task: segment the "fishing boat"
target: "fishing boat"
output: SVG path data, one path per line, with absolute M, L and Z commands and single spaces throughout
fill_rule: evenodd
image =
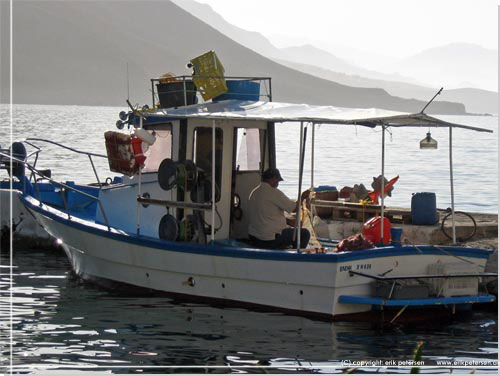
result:
M 130 111 L 120 113 L 116 131 L 106 131 L 105 138 L 110 169 L 121 174 L 108 181 L 99 180 L 92 186 L 56 182 L 26 158 L 12 158 L 21 202 L 46 231 L 59 241 L 77 275 L 86 279 L 130 285 L 186 298 L 264 308 L 336 320 L 349 320 L 382 313 L 392 321 L 415 308 L 434 308 L 456 313 L 459 307 L 468 307 L 473 303 L 492 302 L 495 297 L 478 292 L 478 281 L 493 274 L 483 272 L 491 250 L 444 246 L 390 244 L 384 237 L 384 219 L 381 228 L 381 243 L 377 247 L 352 251 L 334 252 L 339 240 L 321 238 L 303 248 L 277 250 L 256 248 L 248 240 L 248 196 L 261 181 L 262 171 L 276 166 L 275 123 L 284 123 L 301 127 L 298 202 L 302 189 L 303 164 L 308 128 L 314 141 L 314 127 L 320 123 L 381 128 L 382 136 L 388 127 L 445 127 L 451 132 L 456 129 L 482 132 L 486 129 L 451 123 L 429 116 L 423 112 L 414 114 L 375 109 L 359 109 L 272 102 L 271 78 L 261 77 L 216 77 L 223 92 L 203 102 L 213 76 L 200 83 L 202 75 L 152 79 L 153 102 L 151 107 L 130 106 Z M 295 221 L 300 244 L 300 227 L 307 225 L 305 219 Z M 383 219 L 384 202 L 382 194 L 381 213 Z

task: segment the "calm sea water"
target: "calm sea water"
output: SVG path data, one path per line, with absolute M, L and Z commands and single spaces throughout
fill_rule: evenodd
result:
M 84 283 L 69 271 L 70 267 L 63 253 L 16 249 L 14 254 L 13 297 L 13 361 L 17 371 L 67 375 L 69 370 L 111 370 L 117 373 L 161 372 L 204 373 L 208 371 L 220 373 L 271 372 L 340 372 L 350 367 L 342 366 L 342 360 L 411 360 L 414 348 L 419 341 L 424 341 L 423 359 L 429 363 L 441 360 L 493 360 L 498 358 L 497 313 L 476 311 L 470 316 L 445 326 L 430 324 L 419 328 L 398 328 L 382 331 L 367 323 L 329 323 L 275 313 L 255 312 L 237 308 L 219 308 L 206 305 L 172 301 L 164 297 L 146 297 L 115 292 Z M 8 364 L 10 355 L 10 316 L 7 302 L 9 277 L 4 266 L 1 277 L 2 306 L 0 342 L 1 346 L 0 363 Z M 423 373 L 450 372 L 446 368 L 422 368 Z M 478 373 L 496 373 L 495 368 L 475 367 Z M 453 371 L 470 373 L 473 367 Z M 203 366 L 225 366 L 230 368 L 203 368 Z M 8 259 L 2 256 L 2 265 L 7 265 Z M 390 372 L 409 372 L 392 368 Z M 377 368 L 363 370 L 374 373 Z M 195 365 L 202 368 L 181 368 Z M 178 368 L 165 368 L 161 366 L 175 366 Z
M 1 248 L 0 277 L 0 365 L 7 366 L 12 359 L 16 372 L 53 375 L 92 371 L 121 373 L 266 372 L 343 372 L 342 360 L 409 360 L 418 341 L 424 341 L 424 360 L 431 362 L 438 360 L 493 360 L 498 358 L 497 312 L 475 311 L 471 316 L 444 326 L 428 326 L 417 328 L 399 328 L 381 331 L 368 323 L 328 323 L 275 313 L 250 311 L 237 308 L 219 308 L 207 305 L 179 302 L 164 297 L 132 295 L 85 284 L 71 273 L 69 264 L 62 252 L 14 248 L 14 272 L 12 280 L 9 274 L 8 247 Z M 454 132 L 455 193 L 457 209 L 496 214 L 498 190 L 497 117 L 442 117 L 446 120 L 493 129 L 494 135 L 460 130 Z M 388 205 L 410 207 L 411 192 L 436 191 L 439 207 L 449 207 L 448 131 L 431 130 L 433 138 L 439 141 L 439 150 L 422 152 L 417 145 L 428 129 L 394 130 L 387 136 L 386 175 L 401 175 Z M 321 126 L 316 129 L 315 185 L 333 185 L 340 187 L 362 183 L 369 187 L 372 178 L 380 173 L 381 133 L 375 130 L 342 126 Z M 48 138 L 78 149 L 104 154 L 104 131 L 114 128 L 120 108 L 68 106 L 19 106 L 15 107 L 13 136 L 15 140 L 28 137 Z M 299 126 L 292 124 L 277 126 L 278 146 L 278 166 L 286 179 L 281 188 L 291 196 L 297 195 L 298 138 Z M 87 156 L 69 157 L 65 151 L 47 145 L 38 167 L 51 168 L 56 179 L 95 182 Z M 109 176 L 106 160 L 94 159 L 101 178 Z M 454 372 L 496 373 L 495 368 L 469 367 Z M 0 130 L 1 146 L 9 146 L 9 129 L 3 126 Z M 448 368 L 421 368 L 422 373 L 449 373 Z M 310 185 L 310 159 L 306 159 L 305 186 Z M 8 107 L 0 105 L 0 117 L 3 123 L 8 117 Z M 373 374 L 377 368 L 358 370 Z M 230 366 L 226 368 L 204 368 L 204 366 Z M 392 368 L 390 372 L 409 372 Z M 181 368 L 195 365 L 201 368 Z

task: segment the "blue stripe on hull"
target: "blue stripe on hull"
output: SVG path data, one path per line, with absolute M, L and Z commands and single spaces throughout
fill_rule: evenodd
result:
M 471 296 L 445 297 L 437 298 L 406 299 L 385 299 L 380 297 L 360 296 L 339 296 L 338 302 L 342 304 L 357 304 L 368 305 L 391 306 L 421 306 L 444 305 L 461 304 L 482 303 L 486 303 L 495 301 L 495 297 L 492 295 L 473 295 Z
M 159 250 L 229 257 L 289 261 L 338 263 L 350 261 L 371 259 L 381 257 L 403 256 L 423 254 L 428 255 L 444 255 L 451 254 L 455 256 L 487 259 L 493 251 L 474 248 L 469 248 L 422 246 L 385 247 L 339 254 L 314 254 L 298 253 L 294 251 L 268 250 L 249 248 L 240 248 L 209 245 L 201 245 L 167 241 L 155 238 L 123 232 L 119 233 L 108 231 L 101 225 L 97 225 L 91 222 L 83 223 L 68 219 L 66 214 L 55 209 L 46 210 L 44 205 L 40 206 L 34 204 L 30 201 L 39 202 L 35 199 L 20 195 L 20 200 L 27 208 L 55 221 L 77 230 L 130 244 L 134 244 Z

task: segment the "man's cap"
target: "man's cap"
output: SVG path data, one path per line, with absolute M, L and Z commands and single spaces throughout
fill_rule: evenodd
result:
M 271 179 L 276 178 L 280 181 L 283 181 L 283 178 L 282 178 L 279 170 L 275 168 L 269 168 L 263 172 L 262 177 L 263 180 L 267 180 Z

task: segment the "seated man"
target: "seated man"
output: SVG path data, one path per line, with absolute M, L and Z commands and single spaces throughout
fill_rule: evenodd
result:
M 297 242 L 294 238 L 295 229 L 287 226 L 284 214 L 285 211 L 290 213 L 295 211 L 296 203 L 288 198 L 283 192 L 277 189 L 279 182 L 283 180 L 278 169 L 270 168 L 265 171 L 262 176 L 262 183 L 258 186 L 250 193 L 248 205 L 249 225 L 249 237 L 253 244 L 259 248 L 278 249 L 283 249 L 291 246 L 296 247 Z M 306 248 L 309 241 L 310 234 L 307 229 L 301 228 L 301 248 Z

